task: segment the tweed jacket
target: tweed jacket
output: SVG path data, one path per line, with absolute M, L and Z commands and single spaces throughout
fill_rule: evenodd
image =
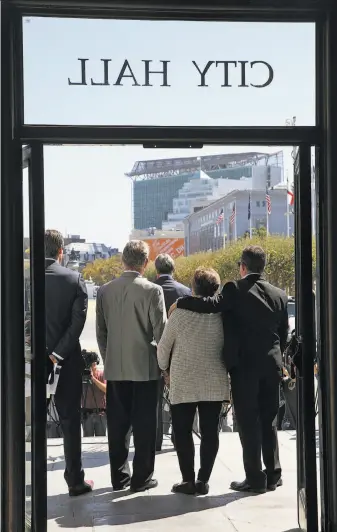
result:
M 104 376 L 107 381 L 147 381 L 161 378 L 158 365 L 156 352 L 158 343 L 162 335 L 167 318 L 163 292 L 162 288 L 150 282 L 135 272 L 124 272 L 120 277 L 106 284 L 100 288 L 97 295 L 96 314 L 96 331 L 97 341 L 104 364 Z
M 167 323 L 162 337 L 158 346 L 158 362 L 161 369 L 166 370 L 170 367 L 170 400 L 172 404 L 208 401 L 229 401 L 229 381 L 227 372 L 222 361 L 222 353 L 224 345 L 224 339 L 222 319 L 220 314 L 200 314 L 180 309 L 176 309 L 172 314 Z

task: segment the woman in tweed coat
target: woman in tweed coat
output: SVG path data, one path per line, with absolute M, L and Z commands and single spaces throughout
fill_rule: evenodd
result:
M 221 314 L 203 314 L 177 309 L 170 317 L 158 346 L 158 361 L 161 371 L 169 373 L 171 411 L 176 450 L 182 475 L 182 482 L 173 486 L 173 492 L 189 494 L 207 494 L 209 489 L 208 483 L 219 447 L 218 425 L 223 401 L 229 401 L 229 386 L 228 375 L 222 361 L 222 354 L 224 343 L 223 326 Z M 206 297 L 215 295 L 220 286 L 220 277 L 214 269 L 198 268 L 193 276 L 192 287 L 195 296 Z M 201 437 L 200 452 L 200 468 L 196 482 L 194 467 L 194 448 L 192 428 L 197 408 L 198 410 Z

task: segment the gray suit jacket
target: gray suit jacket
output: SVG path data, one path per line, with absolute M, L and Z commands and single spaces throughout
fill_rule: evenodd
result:
M 121 277 L 106 284 L 100 288 L 97 295 L 96 314 L 96 327 L 97 341 L 104 364 L 105 379 L 113 381 L 145 381 L 154 380 L 160 378 L 160 372 L 157 361 L 156 346 L 159 342 L 167 319 L 163 292 L 162 288 L 133 272 L 124 272 Z

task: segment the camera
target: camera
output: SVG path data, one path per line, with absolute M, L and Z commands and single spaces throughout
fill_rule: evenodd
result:
M 99 363 L 99 358 L 98 354 L 92 351 L 82 350 L 82 352 L 81 353 L 84 365 L 84 370 L 83 368 L 82 375 L 85 376 L 90 376 L 91 374 L 91 368 L 93 363 Z

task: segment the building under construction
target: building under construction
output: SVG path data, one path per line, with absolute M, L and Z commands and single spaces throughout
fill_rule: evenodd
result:
M 135 162 L 133 169 L 125 175 L 133 180 L 133 228 L 141 230 L 151 228 L 162 229 L 162 225 L 168 218 L 168 214 L 172 211 L 173 201 L 178 195 L 180 189 L 188 182 L 194 179 L 199 179 L 202 171 L 214 179 L 229 179 L 238 180 L 251 177 L 255 166 L 283 167 L 283 151 L 271 154 L 255 152 L 246 152 L 244 153 L 236 153 L 209 155 L 198 157 L 188 157 L 141 161 Z

